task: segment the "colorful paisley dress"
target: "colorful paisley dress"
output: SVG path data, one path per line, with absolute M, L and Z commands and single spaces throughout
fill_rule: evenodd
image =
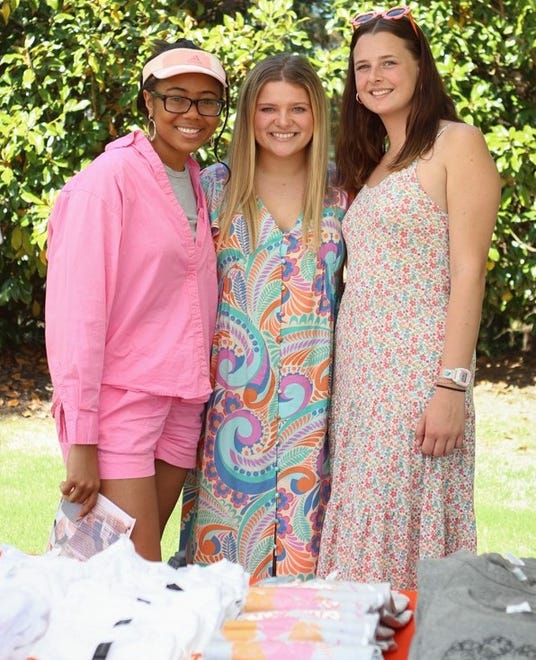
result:
M 416 162 L 405 169 L 391 174 L 374 187 L 365 186 L 358 194 L 342 224 L 348 253 L 348 274 L 337 323 L 333 394 L 330 427 L 332 490 L 323 531 L 318 569 L 321 578 L 336 570 L 342 579 L 364 582 L 390 582 L 393 588 L 416 589 L 416 569 L 419 558 L 439 558 L 462 548 L 475 552 L 476 546 L 473 500 L 474 444 L 474 413 L 471 387 L 465 395 L 466 419 L 464 447 L 443 458 L 425 457 L 414 444 L 416 425 L 434 392 L 441 361 L 450 288 L 448 218 L 419 185 Z
M 260 234 L 258 247 L 251 246 L 243 216 L 236 214 L 229 240 L 218 251 L 219 306 L 212 358 L 213 393 L 208 405 L 205 434 L 200 447 L 200 461 L 197 473 L 187 484 L 183 495 L 183 523 L 181 545 L 188 539 L 188 560 L 204 565 L 224 558 L 241 564 L 255 579 L 284 574 L 310 578 L 315 572 L 325 506 L 329 495 L 329 477 L 326 435 L 330 395 L 334 323 L 338 304 L 345 253 L 341 233 L 341 221 L 346 208 L 345 194 L 330 186 L 324 209 L 321 244 L 316 255 L 306 248 L 302 237 L 300 217 L 291 230 L 282 232 L 259 200 Z M 220 163 L 205 170 L 202 178 L 215 231 L 227 171 Z

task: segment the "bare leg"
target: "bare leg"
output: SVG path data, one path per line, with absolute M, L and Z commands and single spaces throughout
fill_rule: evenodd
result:
M 188 472 L 187 468 L 177 467 L 158 459 L 155 462 L 156 475 L 155 475 L 160 527 L 160 539 L 162 536 L 166 525 L 176 505 L 182 490 L 185 479 Z
M 159 510 L 156 481 L 156 477 L 152 477 L 125 479 L 101 480 L 101 493 L 107 497 L 136 519 L 131 537 L 137 553 L 146 559 L 153 561 L 161 561 Z

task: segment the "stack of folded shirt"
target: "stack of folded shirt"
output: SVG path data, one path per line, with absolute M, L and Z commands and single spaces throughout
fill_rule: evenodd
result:
M 512 555 L 504 557 L 494 552 L 478 556 L 465 551 L 459 551 L 446 558 L 437 560 L 420 560 L 418 567 L 418 591 L 419 595 L 415 620 L 416 630 L 410 649 L 409 660 L 428 660 L 432 658 L 440 658 L 446 660 L 516 660 L 536 658 L 536 559 L 519 559 Z
M 343 660 L 374 660 L 382 658 L 382 650 L 395 649 L 394 632 L 408 623 L 413 613 L 407 607 L 409 601 L 405 595 L 391 591 L 388 584 L 364 584 L 344 581 L 315 579 L 305 582 L 275 580 L 266 581 L 250 588 L 243 610 L 235 620 L 228 620 L 203 652 L 203 660 L 251 660 L 270 657 L 291 658 L 297 660 L 320 659 Z
M 394 631 L 408 623 L 412 615 L 405 596 L 391 590 L 389 584 L 362 584 L 331 579 L 300 582 L 289 579 L 272 579 L 250 587 L 248 574 L 238 565 L 225 560 L 205 567 L 191 565 L 177 569 L 161 562 L 149 562 L 137 555 L 130 540 L 123 537 L 106 549 L 83 562 L 50 552 L 42 555 L 28 555 L 10 546 L 0 546 L 0 660 L 131 660 L 136 657 L 157 660 L 251 660 L 270 657 L 299 660 L 381 660 L 383 651 L 395 648 Z
M 84 562 L 50 553 L 34 556 L 25 554 L 10 546 L 0 546 L 0 660 L 82 660 L 131 660 L 136 657 L 154 660 L 189 660 L 195 652 L 200 652 L 227 618 L 235 617 L 241 610 L 248 590 L 249 576 L 241 567 L 225 560 L 204 568 L 193 566 L 177 569 L 161 562 L 150 562 L 137 555 L 130 540 L 124 536 L 108 548 Z

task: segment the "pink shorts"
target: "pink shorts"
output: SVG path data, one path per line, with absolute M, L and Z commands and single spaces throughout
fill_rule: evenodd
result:
M 101 385 L 98 448 L 99 471 L 101 479 L 118 479 L 147 477 L 155 474 L 155 458 L 177 467 L 190 468 L 195 466 L 197 448 L 201 432 L 205 404 L 173 397 L 159 396 L 141 392 L 132 391 Z M 69 444 L 59 442 L 66 460 Z

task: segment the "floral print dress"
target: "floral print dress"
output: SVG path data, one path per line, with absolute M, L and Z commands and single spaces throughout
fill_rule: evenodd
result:
M 343 231 L 348 253 L 348 275 L 337 324 L 332 411 L 330 426 L 330 447 L 332 470 L 332 490 L 322 537 L 319 565 L 320 577 L 337 570 L 341 578 L 364 582 L 387 581 L 395 588 L 416 589 L 416 566 L 419 558 L 440 558 L 461 548 L 476 551 L 473 499 L 474 447 L 474 414 L 471 388 L 466 393 L 465 447 L 444 458 L 425 457 L 415 445 L 415 431 L 420 417 L 433 394 L 440 368 L 450 287 L 448 217 L 419 186 L 416 160 L 410 167 L 391 174 L 374 187 L 365 186 L 356 197 L 344 221 Z
M 188 559 L 202 565 L 224 558 L 241 564 L 255 580 L 275 575 L 313 576 L 315 571 L 325 506 L 329 495 L 329 476 L 326 434 L 330 400 L 333 339 L 345 254 L 340 225 L 346 208 L 346 196 L 331 186 L 325 203 L 320 246 L 316 254 L 307 248 L 302 236 L 301 217 L 290 230 L 282 232 L 259 200 L 260 234 L 258 247 L 250 245 L 244 217 L 236 214 L 229 240 L 218 251 L 219 303 L 212 358 L 213 394 L 210 398 L 195 487 L 190 479 L 183 496 L 183 527 L 181 545 L 189 538 Z M 220 164 L 204 170 L 203 179 L 214 229 L 228 171 Z

